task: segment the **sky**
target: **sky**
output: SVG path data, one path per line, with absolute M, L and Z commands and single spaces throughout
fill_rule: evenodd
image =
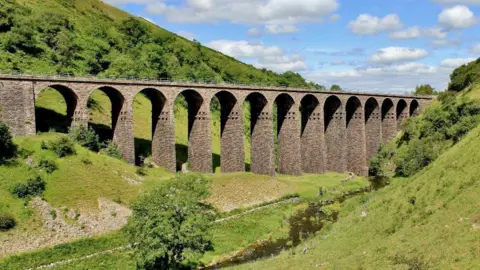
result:
M 278 72 L 293 71 L 299 73 L 306 79 L 329 87 L 333 84 L 339 84 L 344 90 L 403 93 L 413 91 L 416 85 L 429 84 L 441 91 L 448 87 L 449 75 L 454 68 L 480 57 L 480 0 L 103 0 L 108 3 L 147 20 L 191 40 L 195 39 L 202 44 L 260 68 L 265 68 Z

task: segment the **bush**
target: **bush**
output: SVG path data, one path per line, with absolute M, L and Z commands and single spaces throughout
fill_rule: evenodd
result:
M 103 149 L 101 149 L 100 153 L 103 154 L 119 159 L 121 159 L 123 158 L 123 154 L 122 153 L 119 149 L 117 145 L 112 141 L 108 141 Z
M 142 167 L 137 167 L 136 172 L 137 175 L 144 176 L 147 174 L 147 169 L 146 171 L 145 167 L 141 166 Z
M 47 159 L 41 159 L 38 164 L 38 168 L 41 169 L 42 169 L 49 174 L 53 173 L 58 168 L 56 163 L 55 162 L 55 161 Z
M 17 148 L 15 144 L 13 142 L 11 134 L 8 127 L 4 124 L 0 122 L 0 163 L 2 163 L 7 160 L 14 157 L 15 156 L 17 152 Z
M 39 176 L 35 176 L 35 177 L 28 179 L 26 184 L 22 183 L 19 183 L 15 184 L 13 188 L 11 193 L 15 196 L 19 198 L 25 198 L 29 196 L 38 196 L 42 195 L 45 189 L 46 184 L 44 180 Z
M 48 150 L 49 149 L 56 153 L 59 157 L 65 157 L 67 156 L 76 154 L 75 147 L 74 143 L 70 138 L 62 136 L 56 140 L 49 142 L 48 146 Z
M 14 218 L 10 214 L 4 213 L 0 213 L 0 231 L 6 231 L 15 227 L 16 226 L 16 222 Z
M 13 188 L 11 193 L 15 196 L 19 198 L 24 198 L 28 196 L 28 188 L 26 184 L 22 183 L 16 183 Z
M 132 214 L 125 229 L 129 236 L 132 243 L 137 243 L 135 250 L 135 256 L 137 260 L 137 266 L 141 269 L 188 269 L 196 268 L 194 264 L 199 260 L 206 251 L 213 250 L 212 241 L 212 236 L 210 228 L 216 216 L 215 209 L 204 201 L 209 197 L 209 180 L 200 175 L 191 174 L 169 180 L 137 200 L 134 205 Z
M 99 150 L 100 146 L 100 141 L 99 137 L 91 127 L 88 127 L 84 125 L 82 125 L 75 127 L 70 129 L 70 130 L 69 134 L 71 139 L 79 144 L 84 147 L 88 148 L 89 150 L 97 152 Z
M 43 194 L 44 191 L 46 186 L 46 182 L 39 176 L 37 175 L 36 177 L 32 178 L 30 178 L 27 182 L 27 187 L 29 195 L 33 195 L 34 196 L 38 195 L 38 196 Z

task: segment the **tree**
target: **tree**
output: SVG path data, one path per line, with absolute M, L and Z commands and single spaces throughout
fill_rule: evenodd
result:
M 330 88 L 331 91 L 342 91 L 342 88 L 338 85 L 337 84 L 333 84 Z
M 137 262 L 137 267 L 143 269 L 178 269 L 184 267 L 195 268 L 192 264 L 196 263 L 205 252 L 213 249 L 211 238 L 209 231 L 210 225 L 214 220 L 216 214 L 214 209 L 204 201 L 209 197 L 209 180 L 200 175 L 190 174 L 169 180 L 137 200 L 133 207 L 133 212 L 125 229 L 132 243 L 136 243 L 135 250 L 135 255 Z
M 16 145 L 13 142 L 9 129 L 5 124 L 1 123 L 0 124 L 0 164 L 9 159 L 15 156 L 17 149 Z
M 433 95 L 435 91 L 435 90 L 431 85 L 427 84 L 423 85 L 420 85 L 416 86 L 416 88 L 414 94 L 421 95 Z

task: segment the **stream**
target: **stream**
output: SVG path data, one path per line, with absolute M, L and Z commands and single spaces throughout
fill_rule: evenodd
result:
M 314 203 L 310 203 L 306 209 L 297 212 L 288 218 L 288 222 L 289 228 L 288 237 L 280 239 L 273 239 L 257 241 L 243 249 L 215 264 L 207 266 L 201 269 L 215 269 L 242 264 L 248 262 L 264 258 L 276 256 L 282 251 L 291 249 L 301 244 L 302 241 L 314 235 L 323 228 L 325 222 L 335 222 L 338 220 L 339 212 L 335 212 L 327 214 L 321 210 L 323 206 L 332 204 L 336 202 L 342 202 L 349 198 L 383 188 L 389 184 L 389 179 L 386 177 L 380 177 L 370 181 L 371 186 L 354 191 L 351 191 L 333 200 L 321 201 Z

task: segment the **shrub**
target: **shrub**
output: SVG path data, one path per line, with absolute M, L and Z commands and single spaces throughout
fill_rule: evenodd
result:
M 31 178 L 27 180 L 27 184 L 28 194 L 31 195 L 42 195 L 45 189 L 46 183 L 38 174 L 36 177 Z
M 209 180 L 200 175 L 191 174 L 169 180 L 137 200 L 133 207 L 133 212 L 125 229 L 129 236 L 132 243 L 137 243 L 135 250 L 135 256 L 137 260 L 137 266 L 141 269 L 186 269 L 186 264 L 190 263 L 188 269 L 197 268 L 193 265 L 206 251 L 213 250 L 211 229 L 209 229 L 216 216 L 214 208 L 204 201 L 209 197 Z M 168 237 L 159 237 L 158 231 L 163 235 Z
M 14 157 L 15 156 L 17 152 L 17 148 L 15 144 L 13 142 L 11 134 L 8 127 L 4 124 L 0 122 L 0 163 L 2 163 L 7 160 Z
M 26 184 L 22 183 L 16 183 L 13 188 L 11 193 L 15 196 L 19 198 L 24 198 L 28 196 L 28 188 Z
M 56 140 L 49 142 L 48 147 L 48 148 L 54 152 L 60 157 L 65 157 L 67 156 L 76 154 L 74 142 L 70 139 L 67 137 L 62 136 Z
M 9 214 L 5 213 L 0 213 L 0 231 L 6 231 L 15 227 L 16 226 L 16 222 L 14 218 Z
M 56 163 L 55 162 L 55 161 L 47 159 L 41 159 L 38 164 L 38 168 L 41 169 L 42 169 L 49 174 L 53 173 L 58 168 Z
M 25 198 L 29 196 L 37 196 L 42 195 L 45 189 L 46 184 L 44 180 L 39 176 L 35 176 L 35 177 L 28 179 L 26 184 L 22 183 L 19 183 L 15 184 L 13 188 L 11 193 L 15 196 L 19 198 Z
M 82 125 L 75 127 L 70 129 L 70 130 L 69 134 L 71 139 L 79 144 L 84 147 L 88 148 L 89 150 L 97 152 L 99 150 L 100 146 L 100 141 L 99 137 L 91 127 L 88 127 L 84 125 Z
M 105 146 L 100 152 L 101 153 L 118 159 L 122 159 L 123 158 L 123 154 L 122 153 L 119 149 L 117 145 L 112 141 L 108 141 Z
M 141 166 L 142 167 L 137 167 L 136 172 L 137 175 L 144 176 L 147 174 L 147 169 L 146 171 L 145 167 Z

